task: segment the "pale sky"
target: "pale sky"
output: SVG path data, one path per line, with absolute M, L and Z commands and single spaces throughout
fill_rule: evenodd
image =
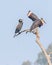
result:
M 15 38 L 13 38 L 14 33 L 16 25 L 18 24 L 18 19 L 21 18 L 22 18 L 24 23 L 23 26 L 22 30 L 30 27 L 33 22 L 27 17 L 27 12 L 30 10 L 36 14 L 39 18 L 43 17 L 47 24 L 43 24 L 45 25 L 43 26 L 39 29 L 41 40 L 42 43 L 45 48 L 49 47 L 48 46 L 52 41 L 52 28 L 51 30 L 52 26 L 52 0 L 0 0 L 0 65 L 21 65 L 23 61 L 29 60 L 30 61 L 33 63 L 37 58 L 38 53 L 41 51 L 41 50 L 37 44 L 36 44 L 35 40 L 36 38 L 34 34 L 30 33 L 27 34 L 23 33 Z

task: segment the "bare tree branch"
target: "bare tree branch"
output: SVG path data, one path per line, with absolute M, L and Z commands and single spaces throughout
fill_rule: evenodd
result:
M 50 58 L 42 44 L 36 36 L 36 42 L 39 46 L 44 54 L 48 62 L 48 65 L 52 65 L 51 60 L 50 62 Z
M 39 40 L 40 40 L 40 35 L 39 34 L 38 27 L 34 29 L 31 31 L 31 32 L 36 35 L 36 42 L 39 46 L 43 52 L 44 53 L 49 65 L 52 65 L 51 60 L 50 62 L 50 58 L 42 44 Z M 14 35 L 14 37 L 19 35 L 24 32 L 28 33 L 29 31 L 30 33 L 30 29 L 26 29 L 19 32 L 19 33 Z
M 36 35 L 36 37 L 40 38 L 39 34 L 38 27 L 34 29 L 31 31 L 31 32 Z M 30 29 L 27 29 L 23 30 L 13 36 L 15 37 L 19 35 L 24 32 L 28 33 L 29 31 L 30 33 Z
M 24 30 L 23 30 L 13 36 L 14 37 L 19 35 L 24 32 L 27 32 L 25 33 L 30 32 L 30 29 L 26 29 Z

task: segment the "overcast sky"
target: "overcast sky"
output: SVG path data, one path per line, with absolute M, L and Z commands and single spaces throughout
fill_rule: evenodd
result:
M 30 10 L 36 14 L 40 19 L 42 16 L 47 24 L 43 24 L 45 25 L 43 26 L 39 29 L 41 40 L 42 43 L 45 48 L 49 47 L 48 46 L 52 41 L 52 0 L 0 0 L 0 65 L 21 65 L 23 61 L 29 60 L 33 63 L 37 58 L 38 53 L 41 51 L 41 50 L 38 45 L 37 45 L 35 41 L 36 39 L 35 35 L 31 33 L 26 34 L 24 33 L 23 33 L 15 38 L 13 38 L 14 33 L 16 25 L 18 24 L 18 19 L 21 18 L 22 18 L 24 23 L 23 26 L 22 30 L 27 28 L 31 28 L 30 27 L 33 22 L 27 17 L 27 12 Z

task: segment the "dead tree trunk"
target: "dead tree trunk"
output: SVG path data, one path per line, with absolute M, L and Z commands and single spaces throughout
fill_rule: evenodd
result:
M 50 62 L 50 58 L 42 44 L 37 36 L 36 37 L 36 42 L 39 46 L 44 54 L 48 62 L 48 65 L 52 65 L 51 60 Z
M 31 32 L 36 35 L 36 42 L 39 46 L 44 54 L 48 62 L 48 65 L 52 65 L 51 60 L 50 62 L 50 58 L 42 44 L 39 39 L 40 39 L 39 32 L 38 33 L 38 28 L 35 29 Z M 27 32 L 25 33 L 30 32 L 29 29 L 27 29 L 22 31 L 16 35 L 14 35 L 14 37 L 24 32 Z

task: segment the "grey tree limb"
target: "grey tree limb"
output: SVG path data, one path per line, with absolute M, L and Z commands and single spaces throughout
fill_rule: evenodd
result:
M 51 60 L 50 62 L 50 58 L 42 44 L 38 38 L 37 36 L 36 38 L 36 42 L 39 46 L 44 54 L 48 62 L 48 65 L 52 65 Z
M 51 64 L 50 58 L 45 49 L 40 41 L 40 37 L 39 33 L 38 28 L 35 29 L 31 31 L 31 32 L 36 35 L 36 42 L 39 46 L 44 54 L 48 62 L 48 65 L 52 65 L 52 62 Z M 21 33 L 26 32 L 26 33 L 30 32 L 30 29 L 27 29 L 23 30 L 17 34 L 15 35 L 14 36 L 14 37 L 20 35 Z

